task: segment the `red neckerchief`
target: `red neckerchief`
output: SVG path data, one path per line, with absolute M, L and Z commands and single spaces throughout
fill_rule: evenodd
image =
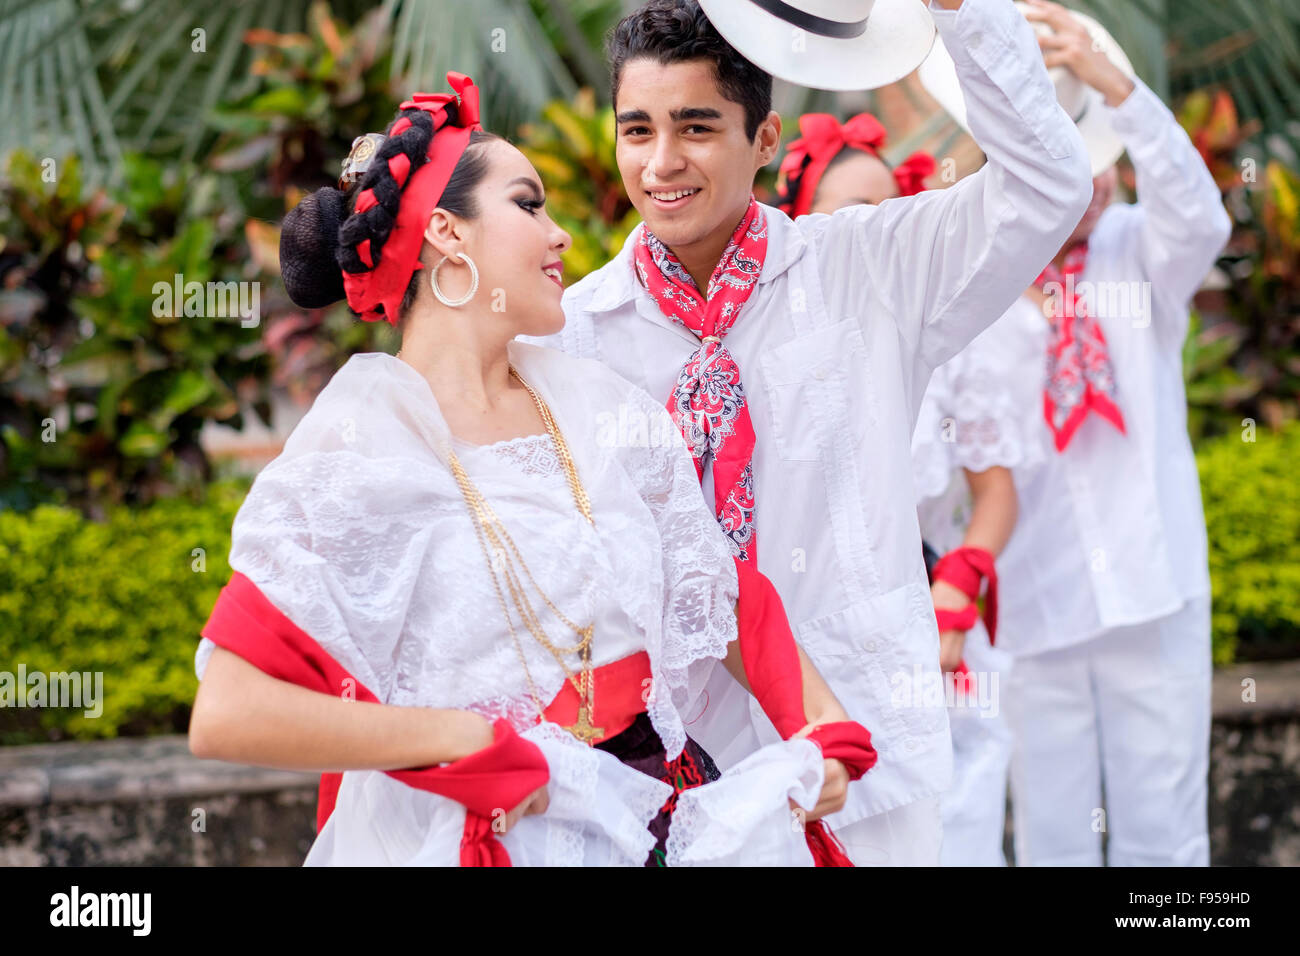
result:
M 766 220 L 759 204 L 752 197 L 747 212 L 736 229 L 709 282 L 707 299 L 701 295 L 692 278 L 668 248 L 646 228 L 635 250 L 634 265 L 641 282 L 664 314 L 702 339 L 680 371 L 666 408 L 688 443 L 701 482 L 706 460 L 712 458 L 717 520 L 732 541 L 733 551 L 744 561 L 756 560 L 752 458 L 756 439 L 738 366 L 722 339 L 734 324 L 759 278 L 767 248 Z
M 1062 269 L 1049 262 L 1034 284 L 1042 289 L 1045 283 L 1057 283 L 1060 302 L 1052 309 L 1051 332 L 1047 353 L 1047 379 L 1044 394 L 1044 413 L 1058 452 L 1063 451 L 1091 410 L 1111 423 L 1122 433 L 1126 433 L 1123 417 L 1115 400 L 1116 383 L 1103 332 L 1095 318 L 1088 313 L 1086 298 L 1078 292 L 1076 281 L 1085 269 L 1088 246 L 1084 241 L 1076 245 L 1066 254 Z
M 799 121 L 800 137 L 789 144 L 780 168 L 781 194 L 780 208 L 793 218 L 806 214 L 810 211 L 817 186 L 831 160 L 846 148 L 857 149 L 883 159 L 879 151 L 886 142 L 886 130 L 871 113 L 861 113 L 841 125 L 831 114 L 813 113 L 802 116 Z M 912 196 L 924 190 L 923 180 L 936 170 L 935 160 L 930 154 L 918 151 L 891 170 L 901 196 Z M 797 190 L 797 195 L 789 195 L 792 180 Z
M 401 152 L 388 160 L 388 167 L 402 193 L 396 220 L 375 263 L 369 238 L 358 245 L 357 254 L 370 269 L 361 273 L 342 272 L 348 304 L 365 322 L 385 319 L 396 326 L 400 313 L 400 305 L 414 272 L 421 268 L 419 257 L 430 213 L 435 208 L 474 130 L 480 129 L 478 87 L 465 75 L 448 71 L 447 80 L 456 94 L 434 94 L 416 93 L 399 107 L 404 111 L 416 107 L 431 114 L 435 131 L 427 151 L 427 161 L 413 169 L 407 156 Z M 359 192 L 353 211 L 361 214 L 379 203 L 372 189 Z M 387 135 L 398 136 L 412 125 L 405 116 L 395 122 Z M 455 102 L 456 108 L 449 112 L 446 106 Z

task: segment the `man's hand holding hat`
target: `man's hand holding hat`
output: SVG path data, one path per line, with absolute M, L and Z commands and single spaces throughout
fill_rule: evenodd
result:
M 1049 0 L 1028 0 L 1029 6 L 1023 13 L 1030 22 L 1047 24 L 1054 32 L 1039 35 L 1039 42 L 1047 68 L 1065 67 L 1085 83 L 1102 93 L 1108 106 L 1115 107 L 1121 104 L 1134 89 L 1134 81 L 1118 68 L 1094 40 L 1085 25 L 1063 6 Z

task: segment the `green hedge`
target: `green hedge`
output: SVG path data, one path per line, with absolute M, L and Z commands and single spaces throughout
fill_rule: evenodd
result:
M 0 669 L 16 675 L 21 663 L 28 673 L 103 672 L 103 712 L 97 719 L 84 716 L 82 709 L 0 707 L 0 743 L 32 742 L 70 737 L 86 739 L 184 730 L 197 684 L 192 665 L 198 634 L 229 574 L 228 557 L 231 524 L 248 484 L 224 482 L 210 487 L 201 501 L 171 499 L 140 509 L 116 508 L 103 523 L 88 520 L 72 509 L 45 505 L 25 514 L 0 513 Z M 202 566 L 194 549 L 202 549 Z
M 229 573 L 227 561 L 231 523 L 248 485 L 228 482 L 210 486 L 203 501 L 167 500 L 139 510 L 115 509 L 104 523 L 89 521 L 71 509 L 46 506 L 25 514 L 0 513 L 0 669 L 15 673 L 20 662 L 33 672 L 103 671 L 103 716 L 87 719 L 80 709 L 0 708 L 0 744 L 184 731 L 196 686 L 192 661 L 199 631 Z M 1240 658 L 1300 656 L 1300 487 L 1293 474 L 1300 459 L 1300 424 L 1278 432 L 1259 431 L 1253 443 L 1235 435 L 1207 441 L 1197 453 L 1210 536 L 1215 662 L 1222 665 Z M 205 549 L 206 571 L 193 570 L 195 548 Z
M 1293 422 L 1275 433 L 1262 428 L 1205 441 L 1197 454 L 1209 538 L 1216 664 L 1242 658 L 1300 657 L 1300 483 L 1297 479 L 1297 466 L 1300 462 L 1300 423 Z

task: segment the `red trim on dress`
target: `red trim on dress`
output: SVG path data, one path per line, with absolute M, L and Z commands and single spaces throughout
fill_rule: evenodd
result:
M 648 654 L 643 650 L 627 657 L 593 669 L 594 705 L 591 723 L 604 731 L 593 743 L 603 742 L 626 730 L 646 708 L 645 701 L 649 693 L 651 672 Z M 576 722 L 579 708 L 579 695 L 572 682 L 566 679 L 560 691 L 544 711 L 545 719 L 566 728 Z

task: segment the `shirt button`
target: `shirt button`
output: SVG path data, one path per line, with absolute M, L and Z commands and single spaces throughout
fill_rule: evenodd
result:
M 815 378 L 820 381 L 824 381 L 827 377 L 827 373 L 824 368 L 818 368 L 814 374 Z
M 910 753 L 914 751 L 916 747 L 915 742 L 910 739 L 904 742 L 903 748 L 906 752 Z
M 972 50 L 978 49 L 982 42 L 982 34 L 978 33 L 975 33 L 970 36 L 967 43 L 967 47 Z
M 874 640 L 870 640 L 865 643 L 865 650 L 870 653 L 875 653 L 878 648 L 878 643 Z

